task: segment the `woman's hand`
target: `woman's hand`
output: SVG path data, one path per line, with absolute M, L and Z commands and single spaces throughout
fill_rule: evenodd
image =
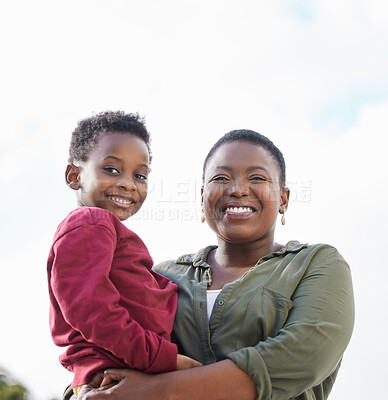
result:
M 147 381 L 149 385 L 147 390 L 152 390 L 151 385 L 155 380 L 155 375 L 147 374 L 135 370 L 115 369 L 109 369 L 104 372 L 97 373 L 89 384 L 84 385 L 78 396 L 79 400 L 83 400 L 91 399 L 96 400 L 121 398 L 124 395 L 128 395 L 129 386 L 131 386 L 131 392 L 136 391 L 135 387 L 138 385 L 140 389 Z M 177 359 L 177 369 L 181 370 L 194 368 L 202 365 L 201 363 L 189 357 L 178 354 Z M 131 400 L 134 398 L 132 393 L 131 395 Z M 115 389 L 108 390 L 113 387 Z M 146 394 L 148 399 L 149 394 Z
M 138 400 L 150 400 L 162 398 L 160 388 L 158 389 L 154 383 L 156 375 L 147 374 L 139 371 L 126 369 L 108 369 L 103 373 L 95 375 L 92 381 L 88 384 L 83 386 L 78 396 L 77 400 L 119 400 L 123 399 Z

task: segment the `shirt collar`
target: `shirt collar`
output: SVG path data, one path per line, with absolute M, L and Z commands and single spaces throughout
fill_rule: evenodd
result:
M 212 245 L 201 249 L 196 253 L 192 254 L 184 255 L 180 257 L 176 260 L 176 263 L 181 264 L 191 264 L 195 267 L 202 267 L 209 268 L 210 266 L 207 262 L 208 253 L 219 246 Z M 265 259 L 269 259 L 273 257 L 284 255 L 288 253 L 296 253 L 309 245 L 306 243 L 303 244 L 295 240 L 290 241 L 279 250 L 268 255 L 262 258 Z
M 275 252 L 271 253 L 266 256 L 265 255 L 262 259 L 266 260 L 277 256 L 281 256 L 286 254 L 289 253 L 296 253 L 303 249 L 307 247 L 309 245 L 306 243 L 300 243 L 300 242 L 296 240 L 291 240 L 293 241 L 290 241 L 279 250 Z

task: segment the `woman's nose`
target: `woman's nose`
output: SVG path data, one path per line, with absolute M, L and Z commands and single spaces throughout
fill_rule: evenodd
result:
M 248 183 L 244 180 L 236 180 L 232 181 L 228 189 L 228 194 L 231 196 L 239 197 L 248 195 L 249 191 Z

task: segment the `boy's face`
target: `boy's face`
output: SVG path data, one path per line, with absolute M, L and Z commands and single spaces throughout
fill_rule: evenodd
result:
M 149 153 L 145 142 L 135 135 L 117 132 L 101 133 L 97 143 L 90 153 L 87 162 L 78 162 L 76 167 L 69 165 L 66 172 L 67 182 L 70 187 L 78 191 L 78 206 L 99 207 L 110 211 L 123 221 L 136 213 L 141 207 L 147 195 L 149 164 Z

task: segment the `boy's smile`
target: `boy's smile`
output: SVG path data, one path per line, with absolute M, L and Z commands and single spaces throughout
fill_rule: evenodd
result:
M 136 213 L 141 207 L 147 195 L 149 164 L 149 153 L 145 142 L 140 138 L 129 133 L 115 132 L 105 132 L 100 134 L 98 141 L 88 155 L 87 161 L 68 165 L 66 173 L 67 182 L 70 187 L 78 191 L 78 206 L 99 207 L 110 211 L 123 221 Z

